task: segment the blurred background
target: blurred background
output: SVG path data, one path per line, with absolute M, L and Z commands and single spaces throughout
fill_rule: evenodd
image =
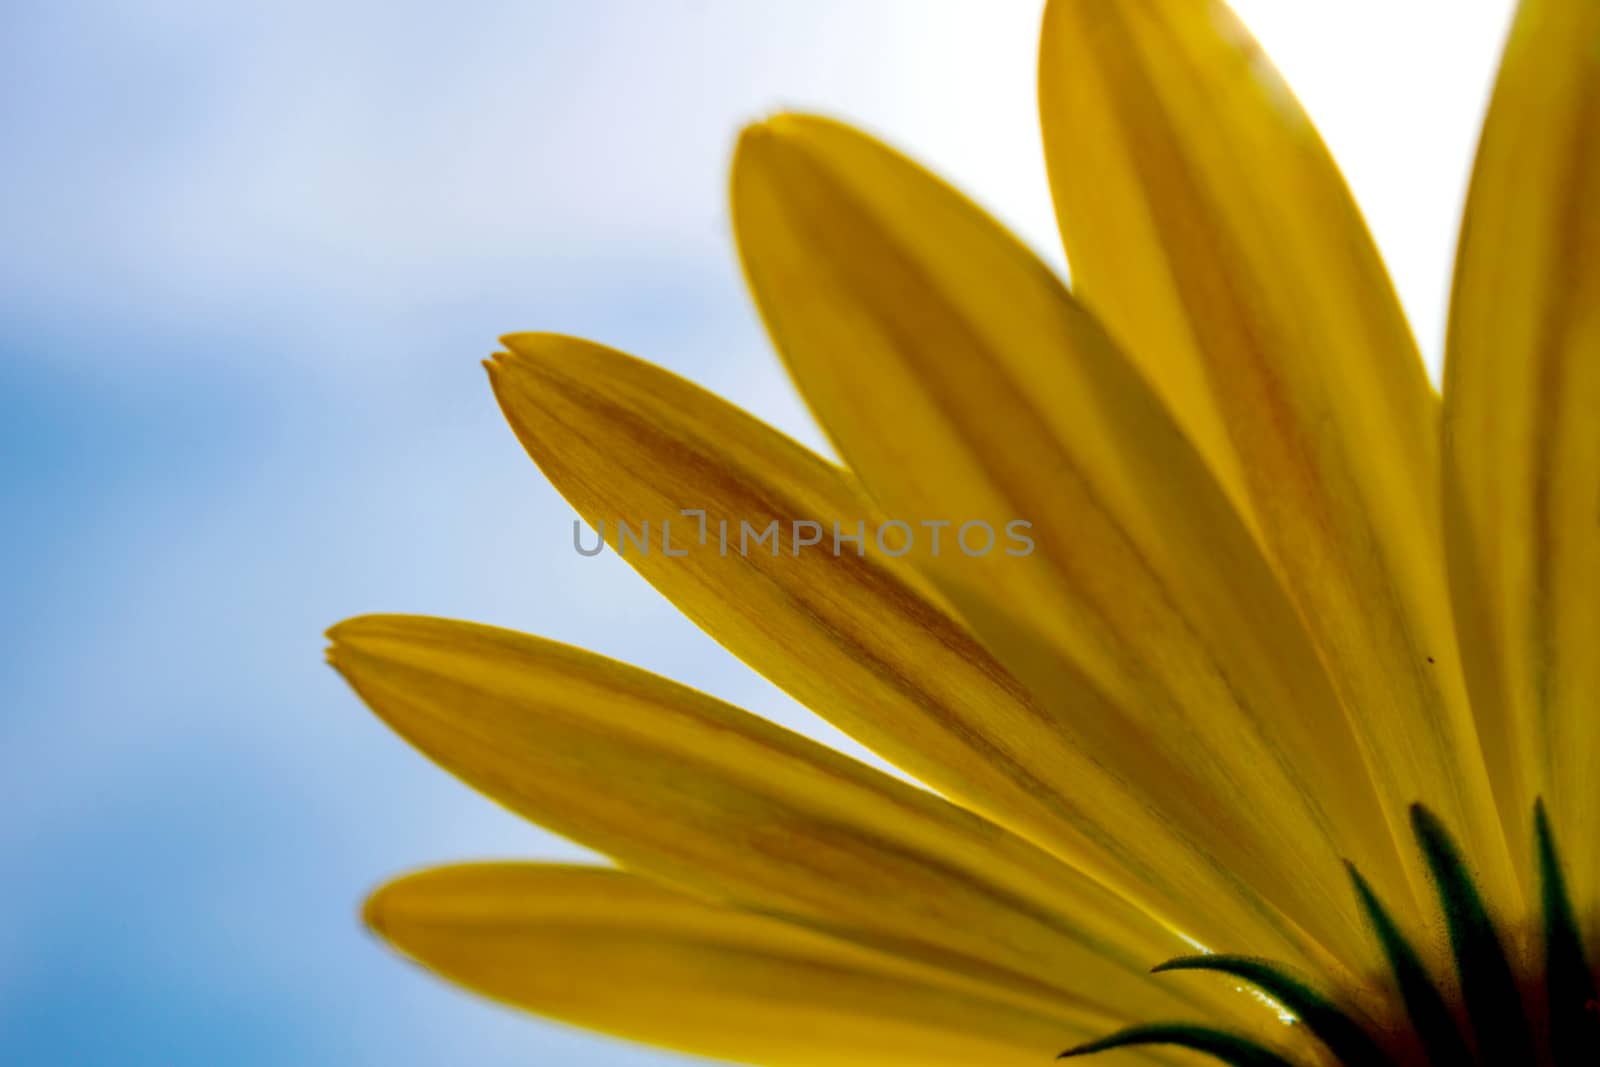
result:
M 443 860 L 584 854 L 502 812 L 430 766 L 374 720 L 322 662 L 322 629 L 369 610 L 442 613 L 535 631 L 644 665 L 858 752 L 701 636 L 615 558 L 575 555 L 568 510 L 503 426 L 479 366 L 501 332 L 538 328 L 586 335 L 670 366 L 817 445 L 742 293 L 725 211 L 725 166 L 740 123 L 787 106 L 853 118 L 943 172 L 1005 219 L 1059 267 L 1033 106 L 1037 0 L 528 0 L 524 2 L 11 0 L 0 11 L 0 808 L 0 1062 L 18 1067 L 117 1064 L 661 1065 L 683 1061 L 516 1015 L 440 985 L 386 952 L 356 920 L 363 893 L 393 873 Z M 1436 372 L 1456 214 L 1510 0 L 1241 0 L 1237 3 L 1323 128 L 1368 213 Z

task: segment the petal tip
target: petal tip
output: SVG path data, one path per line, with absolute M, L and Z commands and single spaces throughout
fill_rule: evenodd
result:
M 740 176 L 748 172 L 752 166 L 771 166 L 776 152 L 787 142 L 792 143 L 795 126 L 792 113 L 780 112 L 746 124 L 740 131 L 735 144 L 731 172 L 736 190 Z
M 327 643 L 324 650 L 325 660 L 328 664 L 343 673 L 343 665 L 340 659 L 341 650 L 348 647 L 351 637 L 360 632 L 362 623 L 366 617 L 356 616 L 341 621 L 324 630 L 324 638 Z
M 363 638 L 387 629 L 391 629 L 396 621 L 407 618 L 407 616 L 384 614 L 365 614 L 347 618 L 329 627 L 324 635 L 332 648 L 353 646 Z
M 395 647 L 425 642 L 431 638 L 437 638 L 448 626 L 447 620 L 421 615 L 391 614 L 369 614 L 349 618 L 330 627 L 325 634 L 328 643 L 326 654 L 328 662 L 347 677 L 358 661 L 393 654 Z
M 776 112 L 746 125 L 741 131 L 736 145 L 735 166 L 755 152 L 783 146 L 798 147 L 817 146 L 823 138 L 851 138 L 872 140 L 869 136 L 847 122 L 814 113 L 784 110 Z
M 768 142 L 777 135 L 774 125 L 774 119 L 778 116 L 769 116 L 746 123 L 740 130 L 736 142 L 736 156 L 752 148 L 758 147 Z
M 370 894 L 362 904 L 360 910 L 360 917 L 363 925 L 373 933 L 387 940 L 389 921 L 388 899 L 390 886 L 382 886 Z
M 558 336 L 547 332 L 535 331 L 520 331 L 501 335 L 498 340 L 503 349 L 494 353 L 492 358 L 496 363 L 506 366 L 513 366 L 523 360 L 536 357 L 549 351 L 551 339 Z
M 741 131 L 740 140 L 758 144 L 768 140 L 789 137 L 804 133 L 807 128 L 827 121 L 817 116 L 803 112 L 790 110 L 779 110 L 750 122 Z

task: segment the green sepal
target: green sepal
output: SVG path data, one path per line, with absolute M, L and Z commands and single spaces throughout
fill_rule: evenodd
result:
M 1178 957 L 1155 968 L 1153 973 L 1181 970 L 1196 970 L 1220 972 L 1249 982 L 1280 1003 L 1329 1049 L 1339 1062 L 1384 1067 L 1392 1062 L 1371 1037 L 1346 1013 L 1325 996 L 1278 965 L 1258 958 L 1217 954 Z
M 1274 1052 L 1246 1038 L 1220 1030 L 1182 1023 L 1165 1023 L 1132 1026 L 1103 1038 L 1069 1049 L 1059 1054 L 1058 1059 L 1082 1056 L 1114 1049 L 1145 1045 L 1162 1045 L 1182 1047 L 1209 1055 L 1232 1067 L 1295 1067 L 1292 1063 Z
M 1469 1049 L 1444 999 L 1412 946 L 1354 865 L 1347 863 L 1347 867 L 1364 910 L 1386 956 L 1413 1028 L 1432 1067 L 1471 1067 L 1473 1060 Z
M 1577 923 L 1570 903 L 1554 837 L 1541 799 L 1536 803 L 1535 824 L 1541 882 L 1550 1045 L 1555 1067 L 1584 1067 L 1600 1062 L 1600 1016 L 1593 972 L 1589 968 Z
M 1480 1061 L 1489 1064 L 1530 1064 L 1536 1062 L 1532 1039 L 1514 974 L 1488 913 L 1452 837 L 1434 814 L 1419 803 L 1411 806 L 1411 825 L 1429 867 L 1446 921 L 1466 1010 L 1477 1038 Z

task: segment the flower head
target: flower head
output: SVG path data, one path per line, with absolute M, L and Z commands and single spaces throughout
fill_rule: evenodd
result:
M 692 620 L 790 694 L 931 788 L 925 791 L 670 681 L 546 640 L 436 618 L 364 617 L 334 627 L 330 659 L 374 711 L 423 752 L 505 806 L 614 859 L 616 869 L 510 864 L 440 868 L 391 882 L 369 901 L 368 921 L 402 951 L 454 981 L 534 1011 L 650 1043 L 756 1064 L 1011 1065 L 1111 1049 L 1128 1063 L 1188 1046 L 1236 1064 L 1594 1062 L 1600 1055 L 1593 965 L 1600 942 L 1600 416 L 1600 6 L 1590 0 L 1523 0 L 1479 152 L 1458 258 L 1443 398 L 1432 388 L 1378 255 L 1327 151 L 1267 60 L 1220 0 L 1051 0 L 1042 27 L 1040 105 L 1051 184 L 1073 277 L 1071 289 L 970 201 L 876 139 L 826 118 L 781 114 L 745 131 L 732 170 L 732 206 L 742 265 L 776 348 L 843 461 L 837 467 L 684 380 L 595 343 L 549 334 L 513 334 L 488 368 L 501 407 L 530 456 L 586 520 Z

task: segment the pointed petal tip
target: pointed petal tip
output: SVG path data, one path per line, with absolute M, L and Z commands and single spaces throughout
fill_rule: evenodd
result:
M 371 666 L 370 660 L 391 658 L 403 647 L 424 645 L 453 626 L 465 625 L 433 616 L 389 613 L 360 615 L 346 619 L 329 628 L 325 634 L 328 644 L 325 650 L 326 661 L 342 675 L 353 682 L 355 673 Z
M 439 916 L 438 906 L 449 902 L 448 888 L 452 883 L 452 875 L 477 865 L 452 863 L 441 866 L 424 866 L 393 875 L 369 891 L 359 907 L 359 917 L 364 928 L 391 948 L 408 955 L 408 933 L 414 934 L 431 919 Z M 447 891 L 440 895 L 442 887 Z
M 551 373 L 571 362 L 575 356 L 587 357 L 611 351 L 598 343 L 573 336 L 543 331 L 529 331 L 503 335 L 499 340 L 503 347 L 484 362 L 491 387 L 505 410 L 505 390 L 513 387 L 513 383 L 534 384 L 548 384 Z M 529 397 L 536 398 L 540 395 L 538 388 L 527 391 Z
M 759 144 L 769 140 L 800 136 L 811 130 L 826 126 L 842 126 L 841 122 L 816 114 L 795 110 L 781 109 L 749 122 L 741 131 L 739 140 Z
M 778 135 L 774 121 L 781 116 L 769 116 L 749 122 L 740 129 L 735 146 L 735 156 L 736 160 L 747 152 L 758 148 Z
M 494 353 L 488 364 L 491 378 L 497 380 L 501 373 L 544 374 L 584 361 L 607 369 L 647 363 L 637 356 L 598 341 L 575 335 L 549 331 L 530 331 L 504 335 L 499 339 L 503 349 Z
M 371 932 L 388 942 L 390 910 L 387 905 L 390 901 L 392 883 L 379 887 L 367 896 L 360 908 L 360 916 L 363 926 Z
M 393 632 L 397 624 L 404 624 L 409 621 L 422 620 L 425 616 L 385 613 L 370 613 L 350 617 L 340 621 L 329 627 L 324 635 L 332 648 L 355 646 L 361 639 L 383 632 Z
M 741 162 L 750 159 L 754 154 L 770 147 L 794 132 L 796 115 L 789 112 L 780 111 L 749 122 L 740 130 L 735 144 L 734 167 L 738 168 Z
M 482 881 L 484 876 L 500 869 L 534 869 L 532 865 L 490 862 L 451 862 L 440 865 L 424 865 L 393 875 L 369 891 L 359 908 L 360 921 L 367 929 L 400 951 L 406 951 L 403 943 L 407 934 L 453 916 L 452 907 Z M 562 864 L 540 865 L 547 870 L 561 870 Z
M 324 632 L 324 636 L 330 643 L 335 645 L 339 643 L 345 634 L 358 627 L 361 622 L 371 616 L 353 616 L 342 620 L 328 627 Z
M 324 631 L 324 637 L 327 643 L 324 651 L 326 663 L 343 673 L 343 668 L 339 659 L 340 647 L 346 645 L 352 633 L 359 632 L 361 624 L 368 616 L 356 616 L 339 621 Z
M 863 141 L 877 143 L 876 138 L 846 121 L 815 113 L 783 110 L 751 122 L 741 130 L 736 142 L 732 170 L 736 178 L 744 166 L 757 161 L 770 165 L 774 159 L 774 152 L 781 149 L 816 149 L 823 146 L 827 139 Z
M 523 361 L 553 354 L 562 342 L 575 342 L 576 338 L 548 331 L 520 331 L 501 335 L 498 340 L 503 349 L 492 354 L 492 361 L 503 366 L 514 366 Z
M 353 654 L 359 654 L 363 638 L 372 634 L 372 623 L 378 616 L 357 616 L 342 621 L 328 628 L 324 635 L 327 642 L 324 652 L 325 662 L 341 676 L 347 683 L 354 684 L 353 667 Z
M 785 144 L 794 144 L 798 139 L 796 135 L 803 120 L 802 116 L 788 112 L 779 112 L 746 124 L 740 131 L 736 140 L 730 172 L 730 179 L 735 189 L 735 221 L 737 222 L 737 190 L 741 176 L 748 174 L 752 167 L 764 168 L 773 166 L 776 152 Z

